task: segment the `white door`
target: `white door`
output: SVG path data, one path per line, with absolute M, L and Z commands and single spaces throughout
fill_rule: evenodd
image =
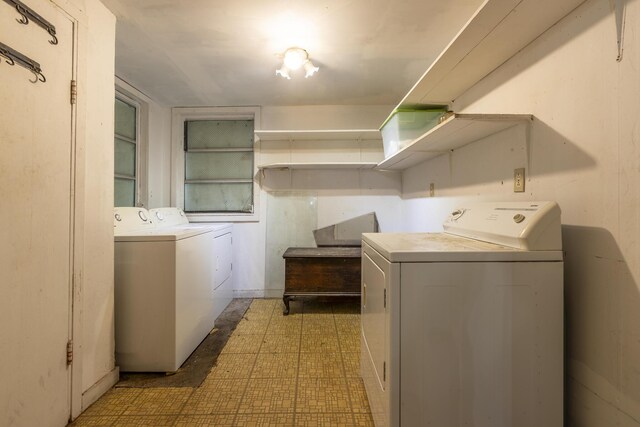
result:
M 67 365 L 66 345 L 71 335 L 72 201 L 74 146 L 72 142 L 72 109 L 70 103 L 70 84 L 73 74 L 74 27 L 72 21 L 49 0 L 28 0 L 28 6 L 55 26 L 59 45 L 50 44 L 51 36 L 31 19 L 27 26 L 15 21 L 22 17 L 7 2 L 0 2 L 0 42 L 39 62 L 46 82 L 31 83 L 35 75 L 16 64 L 11 66 L 4 59 L 0 65 L 0 358 L 0 426 L 65 426 L 70 414 L 70 369 Z

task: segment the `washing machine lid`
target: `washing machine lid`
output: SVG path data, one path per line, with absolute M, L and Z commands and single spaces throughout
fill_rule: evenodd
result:
M 363 241 L 391 262 L 504 262 L 527 261 L 562 261 L 562 251 L 529 251 L 467 238 L 446 233 L 364 233 Z
M 148 242 L 171 241 L 178 241 L 200 235 L 211 233 L 212 230 L 204 228 L 180 227 L 160 227 L 160 228 L 140 230 L 125 231 L 121 232 L 116 231 L 114 234 L 114 238 L 116 242 Z
M 443 224 L 444 233 L 394 233 L 364 234 L 362 239 L 392 262 L 469 261 L 533 261 L 562 260 L 560 209 L 555 202 L 544 201 L 542 202 L 499 202 L 470 204 L 453 210 Z

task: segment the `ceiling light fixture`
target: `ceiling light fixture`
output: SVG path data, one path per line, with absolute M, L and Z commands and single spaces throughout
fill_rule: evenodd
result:
M 296 47 L 293 47 L 286 50 L 283 55 L 283 64 L 280 68 L 276 70 L 276 75 L 279 75 L 287 79 L 291 79 L 291 71 L 296 71 L 302 67 L 305 71 L 305 78 L 311 77 L 313 75 L 319 70 L 319 67 L 314 66 L 312 62 L 310 61 L 308 52 L 304 49 Z

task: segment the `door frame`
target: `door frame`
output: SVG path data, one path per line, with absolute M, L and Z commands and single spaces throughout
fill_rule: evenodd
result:
M 72 26 L 72 80 L 76 82 L 76 92 L 75 103 L 71 103 L 71 81 L 70 83 L 71 123 L 71 179 L 69 184 L 71 193 L 70 220 L 70 228 L 71 232 L 70 241 L 70 276 L 71 280 L 69 297 L 70 307 L 69 330 L 69 338 L 72 343 L 72 354 L 73 360 L 70 366 L 69 380 L 70 392 L 69 420 L 75 419 L 82 411 L 83 380 L 82 335 L 83 328 L 82 315 L 83 264 L 84 252 L 84 185 L 85 167 L 84 156 L 86 139 L 84 125 L 86 118 L 86 109 L 80 95 L 84 80 L 78 77 L 86 74 L 86 60 L 85 55 L 79 55 L 80 50 L 87 44 L 87 33 L 81 29 L 86 28 L 88 19 L 85 13 L 70 0 L 50 0 L 60 12 L 68 18 Z

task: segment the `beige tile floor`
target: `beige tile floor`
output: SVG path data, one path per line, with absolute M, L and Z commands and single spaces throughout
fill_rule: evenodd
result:
M 253 301 L 219 356 L 216 365 L 200 387 L 192 388 L 114 388 L 85 411 L 71 426 L 222 426 L 326 426 L 337 427 L 374 426 L 359 370 L 360 341 L 359 336 L 359 304 L 350 301 L 327 302 L 308 300 L 291 302 L 291 315 L 282 316 L 282 300 L 258 299 Z

